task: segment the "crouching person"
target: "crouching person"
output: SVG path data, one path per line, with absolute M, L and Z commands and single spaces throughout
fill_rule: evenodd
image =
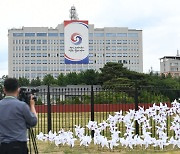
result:
M 29 107 L 26 103 L 19 100 L 17 98 L 19 94 L 19 85 L 17 80 L 13 78 L 9 78 L 5 80 L 4 85 L 4 94 L 5 92 L 6 96 L 4 99 L 0 101 L 0 154 L 26 154 L 28 153 L 27 142 L 27 128 L 34 127 L 37 123 L 37 114 L 35 108 L 35 102 L 32 95 L 30 102 L 30 106 Z

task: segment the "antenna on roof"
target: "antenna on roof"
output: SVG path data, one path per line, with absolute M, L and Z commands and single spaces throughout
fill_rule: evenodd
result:
M 74 5 L 73 5 L 70 10 L 70 19 L 73 20 L 79 20 L 78 15 L 76 11 L 76 9 Z
M 179 54 L 179 50 L 177 48 L 177 57 L 180 56 Z

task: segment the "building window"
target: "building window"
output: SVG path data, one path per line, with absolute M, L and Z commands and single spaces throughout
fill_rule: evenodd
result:
M 60 60 L 60 64 L 64 64 L 64 60 Z
M 29 64 L 29 60 L 25 60 L 25 64 Z
M 89 37 L 93 37 L 93 33 L 89 33 Z
M 116 46 L 112 46 L 112 51 L 115 51 L 116 50 Z
M 89 53 L 89 57 L 93 57 L 93 53 Z
M 112 53 L 112 57 L 116 57 L 116 53 Z
M 127 46 L 123 46 L 123 51 L 127 51 Z
M 43 71 L 47 71 L 47 66 L 43 66 Z
M 122 60 L 118 60 L 118 63 L 122 63 Z
M 43 51 L 47 51 L 47 46 L 43 46 L 42 49 Z
M 60 35 L 59 33 L 60 37 L 64 37 L 64 33 L 60 33 Z
M 35 33 L 25 33 L 25 37 L 34 37 L 35 35 Z
M 22 37 L 23 35 L 23 33 L 13 33 L 13 37 Z
M 43 57 L 47 57 L 47 53 L 43 53 Z
M 89 44 L 93 44 L 93 40 L 89 40 Z
M 37 40 L 37 44 L 41 44 L 41 40 Z
M 29 40 L 25 40 L 25 44 L 29 44 Z
M 138 33 L 128 33 L 128 37 L 138 37 Z
M 93 60 L 89 60 L 89 64 L 93 64 Z
M 25 51 L 29 51 L 29 46 L 25 46 Z
M 123 64 L 127 64 L 128 63 L 127 60 L 123 60 Z
M 93 46 L 89 46 L 89 51 L 93 51 Z
M 31 53 L 31 57 L 35 57 L 35 53 Z
M 37 53 L 37 57 L 41 57 L 41 53 Z
M 123 40 L 123 44 L 127 44 L 127 40 Z
M 110 44 L 110 40 L 106 40 L 106 44 Z
M 116 44 L 116 40 L 111 40 L 111 44 Z
M 60 57 L 64 57 L 64 53 L 60 53 Z
M 94 36 L 97 37 L 104 37 L 104 33 L 94 33 Z
M 122 57 L 122 53 L 117 53 L 117 57 Z
M 40 51 L 41 51 L 41 46 L 37 46 L 37 50 Z
M 31 40 L 31 44 L 35 44 L 35 40 Z
M 31 78 L 36 78 L 36 73 L 31 73 Z
M 51 37 L 58 37 L 58 33 L 48 33 L 48 36 Z
M 42 44 L 47 44 L 47 40 L 42 40 Z
M 41 71 L 41 66 L 38 66 L 37 69 L 37 71 Z
M 110 50 L 110 46 L 106 46 L 106 51 L 109 51 Z
M 116 33 L 106 33 L 106 37 L 116 37 Z
M 37 60 L 37 64 L 41 64 L 41 60 Z
M 27 65 L 25 68 L 25 71 L 29 71 L 30 69 Z
M 106 53 L 106 57 L 110 57 L 110 53 Z
M 64 44 L 64 40 L 60 40 L 60 44 Z
M 31 71 L 35 71 L 35 67 L 33 65 L 31 68 Z
M 127 57 L 127 53 L 123 53 L 123 57 Z
M 31 46 L 31 51 L 34 51 L 35 50 L 35 46 Z
M 117 37 L 127 37 L 127 33 L 117 33 Z
M 43 64 L 47 64 L 47 60 L 43 60 L 42 64 L 43 62 Z
M 60 46 L 60 51 L 64 51 L 64 46 Z
M 37 33 L 37 36 L 42 37 L 46 37 L 47 35 L 47 33 Z

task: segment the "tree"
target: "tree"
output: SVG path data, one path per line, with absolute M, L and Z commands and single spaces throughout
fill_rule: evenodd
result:
M 66 75 L 65 77 L 63 73 L 61 73 L 57 78 L 57 85 L 62 86 L 66 86 L 67 85 L 66 80 Z
M 80 73 L 79 76 L 80 74 L 81 83 L 83 83 L 87 85 L 94 85 L 98 84 L 99 80 L 98 82 L 99 77 L 99 73 L 92 69 L 88 70 L 85 71 Z
M 108 81 L 113 81 L 113 84 L 115 84 L 115 79 L 122 78 L 126 78 L 130 80 L 132 81 L 130 82 L 136 82 L 138 79 L 138 83 L 142 85 L 146 84 L 144 83 L 145 81 L 146 75 L 142 73 L 134 72 L 136 71 L 131 71 L 124 67 L 123 68 L 123 64 L 110 62 L 108 63 L 106 63 L 104 67 L 99 70 L 101 70 L 100 77 L 99 79 L 102 84 Z M 122 81 L 122 85 L 124 81 L 123 80 L 117 80 L 118 85 Z
M 48 75 L 44 76 L 43 80 L 43 84 L 48 85 L 52 85 L 56 84 L 56 80 L 54 78 L 51 74 L 46 74 Z
M 30 82 L 29 79 L 28 79 L 24 77 L 20 77 L 18 81 L 19 81 L 19 85 L 22 87 L 23 86 L 29 86 Z
M 72 73 L 68 73 L 66 76 L 66 81 L 67 85 L 76 85 L 80 84 L 80 80 L 78 74 L 75 72 L 70 72 Z
M 36 79 L 32 79 L 30 85 L 33 86 L 40 86 L 41 85 L 41 81 L 38 76 Z
M 121 77 L 123 76 L 125 71 L 127 71 L 123 66 L 123 64 L 118 63 L 114 63 L 110 62 L 108 63 L 106 63 L 103 68 L 100 68 L 101 71 L 100 76 L 100 81 L 103 83 L 107 81 L 111 80 L 115 78 Z

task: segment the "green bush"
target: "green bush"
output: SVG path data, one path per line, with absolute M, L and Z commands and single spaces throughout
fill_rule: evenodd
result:
M 98 104 L 109 104 L 124 103 L 133 103 L 134 101 L 133 97 L 129 96 L 127 93 L 123 92 L 100 92 L 96 94 L 95 97 L 95 103 Z
M 154 103 L 165 102 L 169 102 L 170 101 L 168 97 L 163 95 L 159 92 L 150 92 L 145 90 L 140 92 L 139 101 L 141 103 Z

